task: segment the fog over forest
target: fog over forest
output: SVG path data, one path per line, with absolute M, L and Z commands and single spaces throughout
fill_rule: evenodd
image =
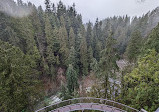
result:
M 76 8 L 78 12 L 82 14 L 84 23 L 88 22 L 89 20 L 94 23 L 97 17 L 101 20 L 101 19 L 105 19 L 107 17 L 113 17 L 114 15 L 118 16 L 127 15 L 132 17 L 135 16 L 141 16 L 149 11 L 151 11 L 156 8 L 159 4 L 159 1 L 157 0 L 62 0 L 66 6 L 71 5 L 74 3 L 76 4 Z M 38 6 L 41 5 L 45 8 L 44 4 L 44 0 L 24 0 L 24 2 L 28 2 L 29 1 L 33 3 Z M 49 0 L 57 4 L 60 0 Z

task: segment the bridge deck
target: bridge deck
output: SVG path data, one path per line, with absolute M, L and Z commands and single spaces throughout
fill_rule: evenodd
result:
M 68 112 L 78 110 L 97 110 L 107 112 L 125 112 L 125 111 L 114 107 L 102 104 L 94 103 L 77 103 L 79 104 L 74 104 L 65 106 L 51 111 L 49 112 Z
M 79 98 L 77 98 L 66 100 L 59 102 L 56 103 L 45 107 L 38 110 L 35 112 L 68 112 L 78 110 L 97 110 L 107 112 L 139 112 L 139 111 L 133 108 L 117 102 L 105 99 L 99 98 L 83 97 Z

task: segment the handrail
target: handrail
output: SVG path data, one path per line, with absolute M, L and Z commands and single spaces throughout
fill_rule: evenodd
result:
M 58 107 L 51 110 L 53 110 L 61 107 L 59 105 L 63 103 L 67 103 L 67 104 L 62 106 L 62 107 L 65 106 L 70 105 L 68 104 L 72 104 L 74 103 L 70 103 L 77 100 L 79 104 L 81 101 L 81 100 L 98 100 L 99 103 L 102 104 L 101 102 L 104 101 L 105 102 L 110 106 L 116 107 L 115 106 L 115 105 L 119 105 L 127 110 L 131 110 L 137 112 L 138 112 L 140 111 L 129 106 L 116 102 L 111 100 L 99 98 L 87 97 L 81 97 L 79 98 L 75 98 L 62 101 L 55 103 L 51 105 L 47 106 L 35 111 L 35 112 L 39 112 L 43 110 L 47 109 L 54 106 Z M 88 101 L 86 102 L 84 101 L 84 103 L 89 103 Z M 109 104 L 112 103 L 112 105 Z M 121 109 L 118 107 L 117 107 L 117 108 Z

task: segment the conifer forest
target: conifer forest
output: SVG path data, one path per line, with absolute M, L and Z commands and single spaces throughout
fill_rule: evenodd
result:
M 97 18 L 95 22 L 89 21 L 84 24 L 82 14 L 78 13 L 75 3 L 68 7 L 60 0 L 57 5 L 50 0 L 44 0 L 43 6 L 37 6 L 30 2 L 24 2 L 20 0 L 15 1 L 11 0 L 0 0 L 0 112 L 33 112 L 38 109 L 51 104 L 52 97 L 56 96 L 59 101 L 75 98 L 84 97 L 90 97 L 108 99 L 124 104 L 139 110 L 143 109 L 149 112 L 155 112 L 159 106 L 159 23 L 159 7 L 156 8 L 140 16 L 131 17 L 127 15 L 123 16 L 117 16 L 107 17 L 101 20 Z

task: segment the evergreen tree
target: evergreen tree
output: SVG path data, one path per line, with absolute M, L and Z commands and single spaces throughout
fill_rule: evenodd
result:
M 67 67 L 67 63 L 69 62 L 67 62 L 69 54 L 68 43 L 68 39 L 67 32 L 65 27 L 61 27 L 59 30 L 59 35 L 58 36 L 60 40 L 60 50 L 59 48 L 60 58 L 59 56 L 60 60 L 60 61 L 62 65 L 66 65 Z
M 61 87 L 61 96 L 60 97 L 64 100 L 70 99 L 71 97 L 69 93 L 68 92 L 68 88 L 66 88 L 63 84 Z
M 52 25 L 51 27 L 50 21 L 48 15 L 46 15 L 45 22 L 45 33 L 47 44 L 47 52 L 46 57 L 47 55 L 47 60 L 45 64 L 49 64 L 44 66 L 48 67 L 46 66 L 50 67 L 48 68 L 50 72 L 51 71 L 53 74 L 49 73 L 50 74 L 46 74 L 51 76 L 54 75 L 55 70 L 54 72 L 53 69 L 53 65 L 56 63 L 56 59 L 54 53 L 53 44 L 54 46 L 54 40 L 53 36 L 54 38 L 53 32 Z
M 159 72 L 158 74 L 159 68 L 159 64 L 158 57 L 159 59 L 159 55 L 154 49 L 152 50 L 151 50 L 143 57 L 138 61 L 137 66 L 133 69 L 131 73 L 126 74 L 124 77 L 125 86 L 127 87 L 124 92 L 124 98 L 122 98 L 124 102 L 133 107 L 139 109 L 143 108 L 151 112 L 156 110 L 158 108 L 159 104 L 159 97 L 158 99 L 159 93 L 159 87 L 158 89 L 159 81 Z
M 73 46 L 74 48 L 75 44 L 75 35 L 73 30 L 72 27 L 71 27 L 69 35 L 69 46 L 72 47 Z
M 76 72 L 73 68 L 74 67 L 70 64 L 68 68 L 66 73 L 67 81 L 67 86 L 69 94 L 72 96 L 74 91 L 77 89 L 78 85 L 77 73 Z
M 98 61 L 94 58 L 92 58 L 92 62 L 90 63 L 90 67 L 91 69 L 95 74 L 97 77 L 99 74 L 99 66 Z
M 88 57 L 87 55 L 88 59 L 87 61 L 88 63 L 88 71 L 93 70 L 91 68 L 91 64 L 93 60 L 93 51 L 91 46 L 90 46 L 87 51 Z
M 94 39 L 95 42 L 93 42 L 93 48 L 94 52 L 93 53 L 93 57 L 96 58 L 96 59 L 99 63 L 100 57 L 100 52 L 102 49 L 101 48 L 101 44 L 98 40 Z
M 142 51 L 143 55 L 147 50 L 148 49 L 155 49 L 158 53 L 159 51 L 159 39 L 158 41 L 159 33 L 159 25 L 157 25 L 147 37 L 147 38 L 143 46 Z
M 60 17 L 65 15 L 66 13 L 66 6 L 61 2 L 63 1 L 59 1 L 57 8 L 57 16 L 60 20 Z
M 16 19 L 12 18 L 10 18 L 5 14 L 1 12 L 0 13 L 0 18 L 1 16 L 0 21 L 0 26 L 1 24 L 0 31 L 0 39 L 3 41 L 8 42 L 13 45 L 18 46 L 19 41 L 20 41 L 18 37 L 17 36 L 16 31 L 15 33 L 14 28 L 11 27 L 11 23 L 14 27 L 14 24 L 17 24 Z
M 38 75 L 38 73 L 35 69 L 35 62 L 33 62 L 30 56 L 26 55 L 24 55 L 20 49 L 15 47 L 13 47 L 7 43 L 2 42 L 0 41 L 0 86 L 0 111 L 10 112 L 8 111 L 16 112 L 24 110 L 33 111 L 33 106 L 35 103 L 35 102 L 39 97 L 39 90 L 37 85 L 38 83 L 37 79 Z
M 69 56 L 68 59 L 68 64 L 72 64 L 70 65 L 74 66 L 76 65 L 76 52 L 73 46 L 72 46 L 70 50 Z
M 95 25 L 93 29 L 93 35 L 92 39 L 93 37 L 92 42 L 93 56 L 93 57 L 97 59 L 98 62 L 100 58 L 100 54 L 99 56 L 101 50 L 102 44 L 100 41 L 101 37 L 100 26 L 97 18 Z
M 107 39 L 106 44 L 106 48 L 101 52 L 101 56 L 99 64 L 100 69 L 100 73 L 104 80 L 104 83 L 103 83 L 105 91 L 104 96 L 106 98 L 111 98 L 111 92 L 113 92 L 109 89 L 111 88 L 110 85 L 109 78 L 113 78 L 114 80 L 115 76 L 115 72 L 117 71 L 118 67 L 116 63 L 117 57 L 116 49 L 114 47 L 115 41 L 112 37 L 112 36 L 111 32 L 109 36 Z
M 54 16 L 56 12 L 56 8 L 54 2 L 52 5 L 52 11 L 54 14 Z
M 19 39 L 18 47 L 26 54 L 32 57 L 32 61 L 35 61 L 38 68 L 39 63 L 41 62 L 40 59 L 40 53 L 37 47 L 36 41 L 34 37 L 35 37 L 34 27 L 32 23 L 30 18 L 28 17 L 24 17 L 26 18 L 16 19 L 16 20 L 18 24 L 14 25 L 16 26 L 13 25 L 14 28 L 16 32 L 18 32 L 17 36 Z
M 68 37 L 69 37 L 71 28 L 71 21 L 69 17 L 68 18 L 68 14 L 65 18 L 65 26 L 68 33 Z
M 83 75 L 87 75 L 88 73 L 88 65 L 87 58 L 88 60 L 87 51 L 87 46 L 86 41 L 84 37 L 83 36 L 81 41 L 80 48 L 80 61 L 82 65 L 81 68 L 82 69 L 82 73 Z
M 50 0 L 45 0 L 45 2 L 46 10 L 44 10 L 48 13 L 52 12 L 51 11 L 51 7 Z
M 53 51 L 55 56 L 58 56 L 59 55 L 60 45 L 59 31 L 57 27 L 55 27 L 53 31 L 53 41 L 51 45 L 53 46 Z
M 41 26 L 40 19 L 38 13 L 38 11 L 34 5 L 33 7 L 32 11 L 33 10 L 31 15 L 29 17 L 33 26 L 33 29 L 35 38 L 35 42 L 39 51 L 40 51 L 40 52 L 43 57 L 43 42 L 42 44 L 43 40 L 43 34 Z
M 45 22 L 45 36 L 47 41 L 47 45 L 53 44 L 52 43 L 53 35 L 53 31 L 52 27 L 50 23 L 49 17 L 46 13 Z
M 87 26 L 86 39 L 88 49 L 91 45 L 92 47 L 92 23 L 90 21 Z
M 80 33 L 77 35 L 76 41 L 75 39 L 75 44 L 76 58 L 76 63 L 75 68 L 77 73 L 80 74 L 78 73 L 82 70 L 80 70 L 81 66 L 80 57 L 80 49 L 81 41 L 82 37 Z
M 68 15 L 71 19 L 72 18 L 76 16 L 75 4 L 73 4 L 68 10 Z
M 19 6 L 23 6 L 23 1 L 21 0 L 17 0 L 18 7 Z
M 60 26 L 62 27 L 65 27 L 66 23 L 65 24 L 65 20 L 63 16 L 60 17 L 60 24 L 61 22 Z
M 101 27 L 102 23 L 98 21 L 98 18 L 97 18 L 95 23 L 93 31 L 94 35 L 93 34 L 94 38 L 95 38 L 101 41 L 102 41 L 102 36 Z
M 129 61 L 131 62 L 136 61 L 137 57 L 138 56 L 140 52 L 142 39 L 141 35 L 139 31 L 136 31 L 132 33 L 130 41 L 126 50 L 126 54 Z

